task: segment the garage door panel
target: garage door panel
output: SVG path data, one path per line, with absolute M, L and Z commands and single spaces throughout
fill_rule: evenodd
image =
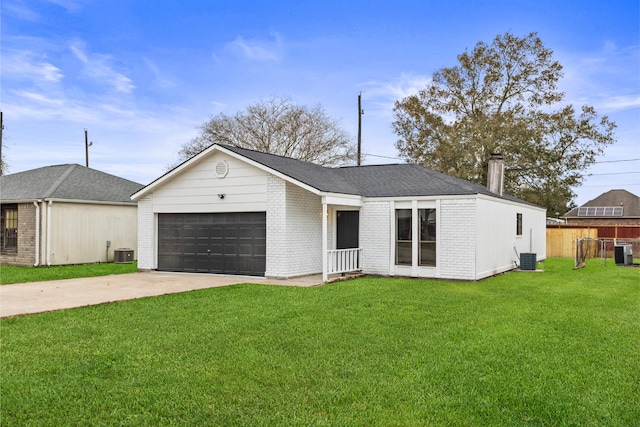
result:
M 255 213 L 221 213 L 199 214 L 158 214 L 158 269 L 168 271 L 202 272 L 264 276 L 266 264 L 266 215 L 263 211 Z
M 249 244 L 239 244 L 238 247 L 238 255 L 241 256 L 249 256 L 249 257 L 253 256 L 254 251 L 253 250 L 253 245 Z
M 224 245 L 221 243 L 214 243 L 210 246 L 211 254 L 211 255 L 220 256 L 224 254 Z

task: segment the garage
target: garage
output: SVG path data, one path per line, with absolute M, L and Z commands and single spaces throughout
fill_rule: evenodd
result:
M 164 213 L 158 215 L 158 271 L 193 272 L 257 276 L 264 276 L 266 265 L 266 212 L 236 212 L 232 213 Z

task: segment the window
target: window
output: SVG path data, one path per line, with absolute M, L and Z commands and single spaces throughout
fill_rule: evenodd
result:
M 516 216 L 516 234 L 517 236 L 521 236 L 522 234 L 522 213 L 517 213 Z
M 2 229 L 1 240 L 1 250 L 17 250 L 18 214 L 17 206 L 13 205 L 8 206 L 3 206 L 0 215 L 0 220 Z
M 419 266 L 436 266 L 436 209 L 419 209 L 420 231 L 419 260 Z
M 410 209 L 396 209 L 396 247 L 395 256 L 396 265 L 400 265 L 413 266 L 413 242 L 415 238 L 418 242 L 417 247 L 418 254 L 417 258 L 418 266 L 434 267 L 436 263 L 436 209 L 417 209 L 417 212 Z M 417 226 L 419 230 L 413 230 L 413 213 L 417 213 L 418 217 Z
M 412 209 L 396 209 L 396 265 L 412 265 Z

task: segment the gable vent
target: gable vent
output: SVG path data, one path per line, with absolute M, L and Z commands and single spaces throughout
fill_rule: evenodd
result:
M 220 161 L 216 164 L 215 169 L 215 175 L 219 178 L 223 178 L 228 174 L 229 168 L 229 167 L 226 161 Z

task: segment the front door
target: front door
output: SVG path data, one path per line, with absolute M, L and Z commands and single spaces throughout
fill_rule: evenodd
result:
M 342 249 L 359 248 L 359 211 L 336 211 L 337 218 L 336 225 L 337 230 L 336 243 L 336 249 Z

